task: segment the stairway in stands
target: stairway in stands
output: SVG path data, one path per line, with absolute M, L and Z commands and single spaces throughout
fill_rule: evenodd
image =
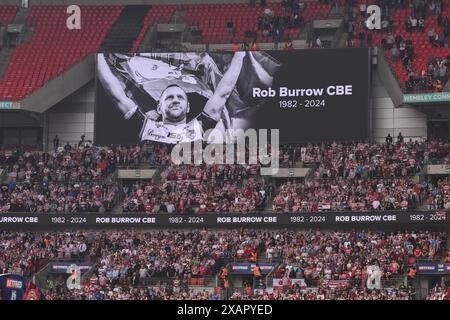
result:
M 150 5 L 127 5 L 124 9 L 116 21 L 103 41 L 99 52 L 131 52 L 134 41 L 139 34 L 143 26 L 144 19 L 151 7 Z
M 25 24 L 30 13 L 31 12 L 31 8 L 27 8 L 19 7 L 16 15 L 13 21 L 12 20 L 12 24 Z

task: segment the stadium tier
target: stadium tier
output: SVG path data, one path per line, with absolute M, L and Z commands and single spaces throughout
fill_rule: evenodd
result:
M 277 26 L 287 24 L 283 34 L 289 38 L 294 39 L 298 37 L 301 31 L 300 24 L 304 24 L 315 19 L 325 18 L 329 12 L 331 7 L 330 5 L 313 2 L 308 3 L 300 13 L 304 20 L 296 25 L 292 24 L 295 16 L 293 7 L 284 6 L 279 2 L 269 3 L 264 7 L 256 6 L 252 6 L 246 3 L 226 4 L 202 4 L 181 6 L 182 9 L 186 10 L 186 22 L 197 25 L 202 34 L 202 41 L 209 43 L 230 43 L 236 41 L 241 42 L 245 39 L 255 38 L 259 42 L 272 42 L 272 29 L 276 26 L 270 26 L 271 24 L 269 17 L 281 17 L 285 20 L 276 23 Z M 253 36 L 246 36 L 246 33 L 253 33 L 257 33 Z
M 428 292 L 417 292 L 411 285 L 413 265 L 420 261 L 444 261 L 447 254 L 445 248 L 446 234 L 436 232 L 335 232 L 306 230 L 299 232 L 250 230 L 240 231 L 217 230 L 213 231 L 165 231 L 132 233 L 127 231 L 56 233 L 22 233 L 0 232 L 0 271 L 29 277 L 46 265 L 50 265 L 50 270 L 34 278 L 36 282 L 44 285 L 43 292 L 47 299 L 97 300 L 214 300 L 226 298 L 232 300 L 273 299 L 288 300 L 313 300 L 338 299 L 367 300 L 409 300 L 420 296 L 424 299 L 442 299 L 448 292 L 448 287 L 436 286 Z M 64 267 L 70 259 L 77 259 L 79 265 L 84 267 L 77 280 L 79 287 L 72 290 L 66 289 L 64 277 Z M 382 276 L 377 280 L 384 284 L 382 288 L 369 292 L 361 289 L 371 275 L 367 267 L 376 265 Z M 261 275 L 245 277 L 244 269 L 233 268 L 259 262 L 264 268 Z M 259 278 L 271 273 L 270 291 Z M 410 277 L 407 285 L 401 282 Z M 217 283 L 210 279 L 217 276 Z
M 64 73 L 69 68 L 90 54 L 98 51 L 103 40 L 112 25 L 119 15 L 123 7 L 117 6 L 81 6 L 84 13 L 80 30 L 69 30 L 66 26 L 67 17 L 66 6 L 33 6 L 26 23 L 33 28 L 33 34 L 29 43 L 17 45 L 9 61 L 8 66 L 0 82 L 0 97 L 5 100 L 17 101 L 22 99 L 52 79 Z
M 12 5 L 3 5 L 1 6 L 0 7 L 0 23 L 5 24 L 11 23 L 13 21 L 17 11 L 17 7 Z
M 447 44 L 449 7 L 447 1 L 439 1 L 432 7 L 419 5 L 411 7 L 404 1 L 402 6 L 383 3 L 382 10 L 383 18 L 381 30 L 369 31 L 365 23 L 367 14 L 361 15 L 359 10 L 364 2 L 365 9 L 371 1 L 359 1 L 351 6 L 351 2 L 344 2 L 344 32 L 347 32 L 347 45 L 356 47 L 370 45 L 384 47 L 402 89 L 408 92 L 431 92 L 442 91 L 447 81 L 446 58 L 449 53 Z M 81 6 L 84 16 L 80 30 L 69 30 L 65 27 L 67 16 L 64 6 L 36 6 L 32 7 L 26 22 L 27 27 L 33 28 L 30 42 L 17 45 L 9 61 L 8 66 L 0 82 L 0 97 L 5 100 L 19 101 L 52 79 L 62 74 L 91 53 L 98 51 L 114 23 L 120 16 L 125 6 Z M 246 3 L 220 4 L 200 4 L 154 5 L 139 10 L 146 15 L 144 19 L 136 17 L 135 21 L 139 30 L 131 47 L 116 45 L 121 51 L 136 52 L 151 27 L 159 23 L 170 23 L 177 12 L 184 12 L 182 23 L 194 27 L 199 32 L 203 43 L 214 44 L 251 42 L 255 40 L 259 43 L 300 39 L 302 28 L 318 19 L 325 19 L 333 13 L 332 4 L 321 4 L 310 0 L 302 5 L 291 4 L 286 2 L 269 3 L 264 7 L 250 5 Z M 2 6 L 0 10 L 0 21 L 6 24 L 13 22 L 17 10 L 16 6 Z M 309 35 L 309 45 L 317 46 L 314 35 Z M 103 50 L 111 50 L 115 47 L 104 45 Z M 133 12 L 123 12 L 133 19 Z M 127 29 L 125 24 L 121 30 Z
M 161 213 L 194 213 L 203 214 L 207 212 L 234 213 L 275 212 L 321 212 L 338 211 L 371 212 L 398 210 L 441 210 L 450 207 L 450 183 L 447 177 L 423 176 L 425 168 L 431 164 L 449 164 L 450 147 L 448 143 L 435 141 L 428 143 L 407 143 L 381 144 L 359 143 L 347 144 L 287 145 L 280 155 L 284 167 L 305 167 L 310 173 L 304 177 L 292 178 L 287 181 L 260 176 L 261 164 L 249 165 L 172 165 L 170 158 L 170 149 L 166 145 L 146 144 L 142 147 L 81 147 L 74 149 L 69 144 L 52 152 L 0 152 L 0 160 L 4 177 L 0 199 L 0 212 L 103 212 L 107 211 Z M 142 181 L 133 180 L 127 181 L 115 178 L 120 168 L 155 168 L 154 176 Z
M 152 26 L 157 23 L 166 23 L 170 21 L 170 19 L 176 10 L 177 6 L 175 5 L 158 5 L 152 7 L 147 13 L 144 19 L 143 25 L 141 30 L 139 34 L 136 38 L 132 48 L 132 52 L 136 52 L 144 37 L 150 28 Z
M 448 38 L 450 9 L 448 1 L 442 1 L 431 4 L 422 3 L 412 6 L 402 6 L 385 3 L 383 9 L 384 17 L 382 21 L 382 30 L 373 32 L 367 31 L 365 22 L 367 14 L 360 14 L 361 5 L 375 4 L 377 1 L 358 1 L 358 5 L 350 9 L 351 15 L 356 18 L 348 30 L 354 30 L 354 42 L 352 36 L 352 45 L 358 46 L 367 42 L 367 33 L 372 33 L 371 42 L 376 45 L 382 45 L 388 53 L 393 69 L 397 75 L 401 85 L 409 91 L 441 91 L 447 80 L 446 67 L 443 75 L 439 75 L 439 66 L 436 74 L 432 72 L 436 67 L 436 59 L 445 59 L 450 52 L 446 43 Z M 442 81 L 437 89 L 434 83 L 419 83 L 421 78 L 426 79 L 430 72 L 433 79 Z M 408 82 L 412 74 L 415 80 Z M 363 37 L 360 32 L 366 33 Z

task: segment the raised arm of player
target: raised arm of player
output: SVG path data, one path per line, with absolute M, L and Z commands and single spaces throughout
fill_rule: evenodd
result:
M 110 68 L 105 59 L 103 54 L 98 54 L 98 77 L 103 86 L 112 98 L 121 112 L 124 114 L 124 118 L 127 119 L 131 118 L 138 108 L 134 101 L 127 97 L 123 88 L 119 80 L 112 72 Z
M 225 73 L 223 77 L 218 84 L 216 89 L 212 97 L 208 101 L 205 106 L 203 111 L 209 116 L 218 122 L 220 120 L 220 116 L 223 109 L 227 100 L 231 94 L 235 86 L 239 76 L 242 67 L 244 56 L 245 58 L 245 52 L 236 52 L 234 55 L 232 60 L 228 69 Z

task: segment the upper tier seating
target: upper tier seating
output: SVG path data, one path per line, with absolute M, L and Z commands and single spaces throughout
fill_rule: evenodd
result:
M 50 80 L 61 74 L 88 55 L 98 51 L 103 40 L 125 6 L 81 6 L 82 13 L 81 30 L 69 30 L 66 26 L 66 6 L 53 6 L 33 6 L 27 22 L 34 29 L 30 43 L 18 44 L 10 58 L 8 66 L 0 82 L 0 99 L 10 101 L 21 100 Z M 291 20 L 294 16 L 293 8 L 286 8 L 278 1 L 277 3 L 269 3 L 264 8 L 259 5 L 252 6 L 247 3 L 156 5 L 146 14 L 143 26 L 133 44 L 131 51 L 136 52 L 149 28 L 156 23 L 168 23 L 176 10 L 186 10 L 185 21 L 188 25 L 197 25 L 201 33 L 201 41 L 205 43 L 225 43 L 249 41 L 248 32 L 255 34 L 258 42 L 270 42 L 275 40 L 272 35 L 264 35 L 265 31 L 261 26 L 261 19 L 269 9 L 277 17 L 289 16 Z M 398 78 L 401 87 L 405 88 L 409 75 L 413 72 L 427 72 L 430 56 L 444 58 L 450 53 L 449 48 L 432 46 L 428 38 L 428 32 L 432 27 L 439 35 L 444 29 L 438 23 L 438 15 L 433 15 L 427 7 L 424 32 L 406 30 L 406 22 L 415 10 L 409 6 L 401 8 L 391 8 L 389 15 L 393 25 L 392 36 L 401 35 L 404 40 L 411 40 L 414 55 L 409 72 L 401 60 L 392 62 L 391 53 L 387 50 L 387 55 Z M 331 10 L 332 4 L 321 4 L 317 2 L 306 2 L 305 8 L 298 10 L 303 19 L 301 25 L 314 19 L 325 18 Z M 359 6 L 364 0 L 357 0 L 353 9 L 355 19 L 354 46 L 359 46 L 358 35 L 362 28 L 363 19 L 360 15 Z M 0 6 L 0 23 L 5 24 L 13 21 L 17 11 L 17 6 Z M 296 39 L 299 35 L 303 27 L 297 25 L 283 29 L 282 36 L 276 40 Z M 374 45 L 380 45 L 388 35 L 388 31 L 366 31 L 372 33 Z M 442 17 L 450 17 L 450 0 L 442 0 Z M 424 86 L 415 84 L 410 90 L 423 90 Z M 227 27 L 228 21 L 234 24 L 231 32 Z M 370 0 L 366 4 L 377 2 Z
M 431 13 L 428 7 L 426 8 L 427 14 L 425 20 L 425 25 L 424 32 L 415 31 L 409 32 L 406 29 L 406 23 L 409 17 L 413 15 L 414 9 L 410 6 L 403 8 L 392 8 L 390 11 L 390 18 L 393 26 L 391 34 L 395 37 L 400 34 L 404 40 L 411 39 L 414 50 L 414 58 L 412 62 L 412 69 L 420 73 L 422 69 L 427 70 L 429 56 L 445 58 L 450 52 L 450 48 L 432 46 L 428 38 L 428 32 L 432 27 L 437 34 L 443 33 L 443 27 L 438 25 L 438 16 Z M 390 51 L 386 51 L 386 54 L 390 60 L 393 70 L 397 75 L 401 87 L 405 89 L 405 84 L 408 79 L 408 72 L 405 68 L 400 58 L 398 61 L 393 61 Z M 361 3 L 372 4 L 378 2 L 372 0 L 368 1 L 362 0 L 358 0 L 355 7 L 356 15 L 354 47 L 359 47 L 359 42 L 358 35 L 362 28 L 363 23 L 359 9 Z M 377 31 L 372 31 L 373 40 L 373 44 L 377 46 L 381 44 L 383 39 L 387 38 L 389 31 Z M 450 17 L 450 0 L 442 0 L 442 17 Z
M 258 30 L 258 18 L 264 14 L 264 10 L 269 9 L 275 12 L 275 16 L 285 17 L 284 8 L 278 3 L 268 3 L 266 7 L 256 6 L 251 6 L 247 3 L 209 4 L 200 4 L 182 5 L 181 8 L 187 10 L 186 22 L 190 24 L 197 24 L 202 32 L 202 38 L 205 43 L 229 43 L 235 41 L 242 41 L 245 37 L 245 32 L 248 30 L 258 32 L 257 42 L 271 42 L 273 37 L 263 37 L 262 30 Z M 305 21 L 326 17 L 332 6 L 325 4 L 320 4 L 316 2 L 308 2 L 305 7 L 299 14 L 303 17 Z M 284 29 L 284 35 L 288 38 L 296 38 L 300 33 L 300 27 L 289 29 Z M 233 22 L 234 29 L 236 33 L 236 37 L 227 31 L 227 22 Z M 288 15 L 293 18 L 292 10 L 288 10 Z
M 7 70 L 0 81 L 0 99 L 17 101 L 22 99 L 50 80 L 61 74 L 88 55 L 98 51 L 103 39 L 123 8 L 123 6 L 80 6 L 82 13 L 81 30 L 69 30 L 66 25 L 67 17 L 66 6 L 33 6 L 27 20 L 28 24 L 35 28 L 30 42 L 25 44 L 21 44 L 16 47 L 10 59 Z
M 157 5 L 152 7 L 148 12 L 144 19 L 144 24 L 138 36 L 135 40 L 133 47 L 132 52 L 136 52 L 143 39 L 145 35 L 148 31 L 151 26 L 156 23 L 167 23 L 177 8 L 176 5 Z
M 0 8 L 0 24 L 8 24 L 12 22 L 13 22 L 17 12 L 17 7 L 12 5 L 1 5 Z

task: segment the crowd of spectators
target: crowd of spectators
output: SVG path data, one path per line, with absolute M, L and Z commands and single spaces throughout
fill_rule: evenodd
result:
M 202 165 L 198 166 L 190 165 L 168 166 L 161 174 L 161 183 L 137 183 L 133 185 L 125 185 L 123 191 L 124 195 L 123 208 L 125 212 L 135 211 L 151 213 L 165 212 L 170 213 L 241 212 L 253 212 L 263 210 L 266 206 L 267 200 L 271 195 L 271 188 L 265 185 L 259 175 L 259 165 Z
M 101 212 L 112 211 L 115 205 L 118 188 L 116 184 L 109 185 L 103 184 L 84 182 L 69 184 L 59 184 L 52 182 L 44 182 L 32 184 L 27 182 L 16 184 L 12 182 L 0 185 L 0 212 L 30 212 L 45 213 L 94 212 Z
M 432 289 L 431 289 L 427 297 L 427 300 L 450 300 L 450 286 L 441 286 L 437 285 Z
M 4 165 L 9 167 L 7 172 L 8 180 L 18 183 L 55 182 L 59 183 L 62 182 L 68 183 L 98 180 L 105 178 L 107 172 L 114 169 L 113 165 L 105 152 L 99 148 L 84 148 L 80 149 L 66 148 L 62 148 L 54 153 L 42 152 L 23 152 L 17 151 L 13 153 L 9 152 L 4 152 L 0 160 Z
M 325 178 L 334 178 L 341 177 L 346 179 L 371 178 L 400 178 L 408 176 L 413 176 L 420 171 L 422 164 L 429 158 L 429 153 L 428 145 L 416 142 L 414 143 L 398 143 L 394 144 L 390 143 L 383 144 L 363 143 L 340 144 L 336 143 L 313 145 L 311 144 L 306 147 L 305 154 L 305 163 L 310 164 L 315 164 L 317 168 L 315 174 L 316 178 L 320 179 Z
M 60 293 L 52 292 L 48 292 L 46 298 L 49 300 L 218 300 L 222 299 L 220 294 L 206 290 L 198 290 L 182 288 L 174 290 L 174 286 L 160 287 L 142 287 L 138 288 L 128 287 L 94 286 L 92 285 L 82 286 L 81 290 L 65 291 Z M 347 288 L 327 286 L 319 289 L 301 289 L 295 288 L 285 291 L 275 291 L 263 290 L 254 292 L 247 294 L 244 292 L 236 291 L 229 298 L 229 300 L 415 300 L 416 293 L 412 287 L 379 289 L 369 290 L 359 289 L 355 287 L 347 287 Z M 433 289 L 425 300 L 450 300 L 449 287 Z
M 408 92 L 439 92 L 443 90 L 448 79 L 449 55 L 445 56 L 440 53 L 436 56 L 430 56 L 426 64 L 416 62 L 418 56 L 423 56 L 416 50 L 424 50 L 421 42 L 416 41 L 417 34 L 429 39 L 429 45 L 433 48 L 447 48 L 450 31 L 450 20 L 446 3 L 442 0 L 424 1 L 409 0 L 395 1 L 386 0 L 368 1 L 334 1 L 337 6 L 344 6 L 344 30 L 347 34 L 346 42 L 348 47 L 354 47 L 356 38 L 360 47 L 381 45 L 388 53 L 393 62 L 401 61 L 408 76 L 407 80 L 400 85 Z M 272 37 L 274 43 L 282 42 L 285 30 L 290 28 L 305 27 L 305 22 L 301 14 L 307 4 L 299 1 L 282 1 L 283 13 L 278 15 L 267 7 L 258 19 L 257 27 L 264 37 Z M 367 22 L 369 15 L 366 10 L 371 3 L 379 6 L 381 10 L 380 30 L 369 30 Z M 249 29 L 246 33 L 247 39 L 244 44 L 243 50 L 258 50 L 256 42 L 257 32 Z M 307 46 L 321 48 L 325 45 L 319 35 L 315 35 L 313 31 L 307 29 Z M 410 8 L 410 14 L 405 20 L 397 20 L 396 10 L 402 10 Z M 374 33 L 382 33 L 383 37 L 380 43 L 374 41 Z M 233 32 L 233 24 L 227 26 L 230 33 Z M 289 44 L 284 49 L 288 49 L 293 45 Z M 240 48 L 236 42 L 234 48 Z M 248 43 L 252 43 L 251 47 Z
M 331 142 L 281 145 L 278 154 L 280 167 L 311 167 L 312 173 L 304 180 L 297 179 L 282 184 L 275 193 L 275 185 L 260 175 L 261 164 L 243 165 L 174 165 L 171 160 L 171 149 L 168 145 L 147 143 L 140 146 L 125 147 L 121 146 L 101 147 L 94 146 L 73 148 L 57 147 L 55 152 L 4 151 L 0 153 L 0 165 L 3 171 L 3 180 L 0 184 L 0 212 L 102 212 L 114 210 L 121 207 L 123 212 L 135 212 L 158 213 L 253 212 L 273 209 L 278 212 L 327 211 L 343 210 L 356 211 L 414 209 L 422 208 L 443 209 L 450 207 L 448 179 L 434 181 L 430 178 L 420 181 L 417 176 L 426 164 L 449 163 L 450 145 L 442 141 L 406 142 L 400 133 L 395 141 L 389 134 L 385 143 L 356 142 L 344 143 Z M 139 182 L 118 182 L 111 174 L 117 168 L 152 168 L 158 168 L 159 172 L 154 180 L 144 179 Z
M 349 280 L 358 280 L 352 284 L 361 288 L 361 279 L 367 278 L 366 269 L 367 265 L 376 265 L 380 268 L 383 280 L 397 278 L 404 274 L 408 271 L 408 266 L 413 264 L 416 259 L 439 259 L 445 256 L 446 237 L 444 233 L 424 232 L 374 232 L 370 231 L 336 232 L 309 231 L 298 233 L 280 233 L 272 239 L 266 242 L 265 255 L 269 260 L 276 260 L 282 257 L 282 263 L 274 272 L 274 278 L 293 278 L 304 279 L 308 287 L 317 280 Z M 286 244 L 291 243 L 291 248 Z
M 145 168 L 169 165 L 170 161 L 170 149 L 167 145 L 147 143 L 133 146 L 116 146 L 104 147 L 81 144 L 74 146 L 67 144 L 63 147 L 59 145 L 59 140 L 56 136 L 54 143 L 54 148 L 53 152 L 27 151 L 17 149 L 13 151 L 0 151 L 0 164 L 4 178 L 0 185 L 0 212 L 102 212 L 114 210 L 119 190 L 117 183 L 107 177 L 118 168 Z
M 289 182 L 281 186 L 279 193 L 275 197 L 273 203 L 273 210 L 279 212 L 295 212 L 354 211 L 365 212 L 375 210 L 397 210 L 416 209 L 421 205 L 423 200 L 428 192 L 423 186 L 408 179 L 357 179 L 351 180 L 343 178 L 339 178 L 334 180 L 324 180 L 308 181 L 301 183 Z
M 92 276 L 81 281 L 81 290 L 67 290 L 63 276 L 47 284 L 46 299 L 219 299 L 220 292 L 194 291 L 190 285 L 194 284 L 193 279 L 202 279 L 214 276 L 228 262 L 236 259 L 250 261 L 261 256 L 281 263 L 275 271 L 274 277 L 305 279 L 306 287 L 294 287 L 279 291 L 275 290 L 273 296 L 266 292 L 259 298 L 288 299 L 385 299 L 408 298 L 407 290 L 402 287 L 384 287 L 380 290 L 366 290 L 362 282 L 368 265 L 375 265 L 380 268 L 383 280 L 404 276 L 409 266 L 414 264 L 416 259 L 438 259 L 445 256 L 446 233 L 422 231 L 387 232 L 365 231 L 336 232 L 308 230 L 298 231 L 280 230 L 229 230 L 159 231 L 100 231 L 20 233 L 22 232 L 0 232 L 0 273 L 14 273 L 30 277 L 50 260 L 77 258 L 93 266 Z M 327 280 L 347 280 L 347 285 L 340 288 L 334 288 Z M 442 291 L 434 290 L 433 298 L 442 297 Z M 232 299 L 243 298 L 236 295 L 230 295 Z
M 103 148 L 93 147 L 87 147 L 73 148 L 68 145 L 64 147 L 59 147 L 53 153 L 43 152 L 19 152 L 2 152 L 0 159 L 6 173 L 6 180 L 0 186 L 0 212 L 102 212 L 112 210 L 118 189 L 115 184 L 106 185 L 105 180 L 108 174 L 115 170 L 115 162 L 111 154 Z
M 17 180 L 25 178 L 37 180 L 55 180 L 59 182 L 80 181 L 89 181 L 104 178 L 106 174 L 110 173 L 118 167 L 138 168 L 142 165 L 153 167 L 160 166 L 164 166 L 170 162 L 170 154 L 171 150 L 170 146 L 166 144 L 147 142 L 140 145 L 120 146 L 122 145 L 100 146 L 86 144 L 72 145 L 68 143 L 63 146 L 59 144 L 59 140 L 57 137 L 52 150 L 48 152 L 23 150 L 21 147 L 5 150 L 0 150 L 0 167 L 8 168 L 10 178 Z
M 402 61 L 403 66 L 408 75 L 407 81 L 403 84 L 406 92 L 430 91 L 441 92 L 448 78 L 448 56 L 430 57 L 426 65 L 419 65 L 414 61 L 425 53 L 417 53 L 416 50 L 427 50 L 422 48 L 422 42 L 417 42 L 416 34 L 423 35 L 424 40 L 428 37 L 430 47 L 448 47 L 448 39 L 450 32 L 450 25 L 446 3 L 440 0 L 432 1 L 393 1 L 382 0 L 378 1 L 345 1 L 346 8 L 344 22 L 344 29 L 347 33 L 347 46 L 354 47 L 354 38 L 358 38 L 359 47 L 381 45 L 373 41 L 374 33 L 382 32 L 383 36 L 381 44 L 388 53 L 393 62 Z M 380 30 L 368 30 L 366 21 L 368 17 L 367 9 L 369 4 L 377 4 L 381 10 Z M 399 20 L 396 15 L 396 10 L 403 10 L 411 7 L 409 16 L 403 20 Z
M 106 184 L 105 179 L 109 173 L 113 171 L 115 167 L 108 152 L 101 148 L 83 147 L 75 149 L 68 146 L 52 153 L 42 152 L 17 151 L 13 152 L 2 152 L 0 159 L 6 173 L 6 181 L 0 185 L 0 212 L 102 212 L 112 210 L 118 189 L 115 184 Z
M 436 57 L 430 56 L 429 59 L 427 68 L 423 67 L 420 71 L 413 69 L 412 65 L 408 61 L 405 67 L 408 73 L 408 79 L 405 86 L 407 92 L 422 91 L 431 91 L 438 92 L 442 91 L 443 87 L 448 79 L 448 72 L 450 53 L 445 57 Z
M 280 165 L 289 167 L 302 162 L 306 166 L 313 166 L 317 168 L 315 178 L 334 178 L 338 177 L 353 178 L 357 177 L 386 178 L 398 178 L 406 176 L 414 176 L 425 164 L 444 163 L 450 163 L 450 145 L 445 142 L 436 140 L 424 142 L 406 142 L 400 133 L 395 141 L 389 134 L 386 138 L 386 143 L 354 142 L 331 142 L 300 144 L 289 144 L 280 146 Z
M 86 244 L 86 240 L 81 233 L 62 232 L 53 234 L 47 233 L 17 232 L 0 231 L 0 274 L 12 273 L 28 277 L 30 277 L 46 264 L 49 259 L 57 259 L 79 257 L 83 255 L 87 249 Z
M 446 209 L 450 208 L 450 183 L 448 178 L 438 180 L 436 186 L 429 184 L 428 187 L 430 191 L 428 195 L 427 204 L 428 202 L 428 208 L 432 210 L 435 209 Z
M 359 289 L 355 287 L 351 288 L 329 287 L 325 287 L 317 290 L 305 289 L 307 290 L 293 289 L 283 292 L 269 292 L 265 290 L 247 295 L 236 292 L 231 296 L 230 300 L 414 300 L 409 290 L 402 290 L 394 288 L 375 290 L 369 290 Z
M 266 8 L 261 16 L 258 17 L 257 26 L 258 31 L 262 32 L 263 37 L 268 38 L 272 36 L 273 42 L 277 43 L 284 40 L 284 33 L 286 29 L 298 28 L 302 28 L 305 23 L 302 13 L 305 9 L 306 4 L 297 0 L 283 0 L 281 4 L 283 11 L 281 15 L 277 15 L 273 10 Z
M 100 286 L 98 285 L 85 285 L 80 290 L 66 291 L 62 291 L 59 293 L 55 291 L 47 291 L 46 299 L 49 300 L 219 300 L 220 296 L 207 290 L 199 291 L 191 289 L 179 288 L 171 286 L 160 286 L 154 287 L 152 286 L 135 288 L 126 286 L 122 287 L 113 287 L 109 285 Z
M 393 138 L 388 135 L 386 144 L 356 143 L 328 143 L 300 145 L 295 145 L 283 148 L 283 153 L 289 156 L 287 162 L 302 162 L 304 166 L 313 166 L 314 170 L 314 178 L 303 181 L 289 181 L 281 185 L 278 194 L 274 197 L 273 210 L 280 212 L 323 211 L 349 210 L 354 211 L 417 209 L 425 204 L 431 209 L 446 209 L 450 203 L 448 193 L 447 180 L 439 181 L 435 186 L 429 181 L 419 182 L 416 176 L 422 169 L 424 165 L 438 162 L 449 163 L 449 152 L 448 145 L 439 141 L 421 142 L 404 142 L 403 137 L 399 134 L 397 143 L 393 143 Z

